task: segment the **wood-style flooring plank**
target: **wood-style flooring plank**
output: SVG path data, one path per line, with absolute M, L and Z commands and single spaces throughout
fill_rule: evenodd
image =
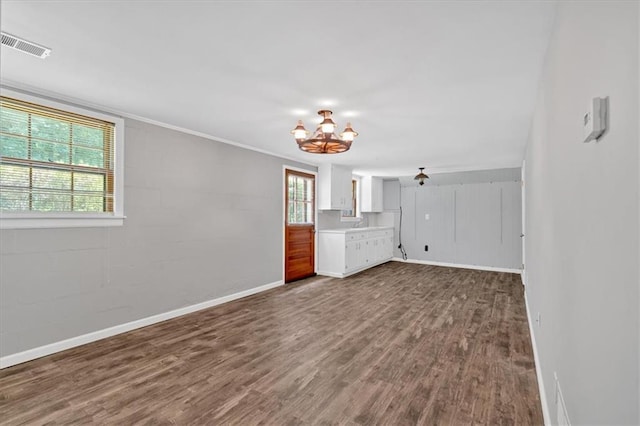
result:
M 6 369 L 0 371 L 0 424 L 213 424 L 342 425 L 543 424 L 521 282 L 518 275 L 391 262 L 345 279 L 316 277 Z

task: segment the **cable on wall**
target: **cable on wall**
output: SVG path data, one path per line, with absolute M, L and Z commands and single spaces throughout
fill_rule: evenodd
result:
M 402 255 L 403 260 L 407 260 L 407 255 L 405 250 L 402 244 L 402 221 L 403 217 L 402 204 L 402 185 L 400 185 L 399 206 L 400 213 L 399 234 L 399 244 L 398 248 L 400 251 Z

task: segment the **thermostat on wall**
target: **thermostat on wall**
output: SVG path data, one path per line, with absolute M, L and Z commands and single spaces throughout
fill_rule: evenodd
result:
M 584 143 L 589 142 L 593 140 L 597 140 L 603 133 L 606 129 L 607 109 L 607 98 L 593 98 L 590 105 L 589 111 L 584 116 L 583 120 L 584 136 L 585 136 Z

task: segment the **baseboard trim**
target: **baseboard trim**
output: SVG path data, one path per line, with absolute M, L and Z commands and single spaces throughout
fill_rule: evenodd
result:
M 349 272 L 345 273 L 339 273 L 327 271 L 318 271 L 317 274 L 319 275 L 331 277 L 336 278 L 345 278 L 356 274 L 364 271 L 371 268 L 378 266 L 393 260 L 393 259 L 389 258 L 365 266 Z
M 551 426 L 550 413 L 543 380 L 540 363 L 534 331 L 531 314 L 529 307 L 527 296 L 525 291 L 524 297 L 528 323 L 534 357 L 534 360 L 541 403 L 543 415 L 543 420 L 545 425 Z
M 0 369 L 8 367 L 29 361 L 89 343 L 144 327 L 191 313 L 212 307 L 275 288 L 283 285 L 285 283 L 281 280 L 225 296 L 144 318 L 82 335 L 2 357 L 0 359 Z
M 343 278 L 346 276 L 343 274 L 333 272 L 317 270 L 317 275 L 319 275 L 334 278 Z
M 405 260 L 400 258 L 393 257 L 391 261 L 395 261 L 407 263 L 421 264 L 425 265 L 438 266 L 450 267 L 466 269 L 470 269 L 487 271 L 513 273 L 520 274 L 522 271 L 519 269 L 501 268 L 497 267 L 474 265 L 470 265 L 450 263 L 409 259 Z

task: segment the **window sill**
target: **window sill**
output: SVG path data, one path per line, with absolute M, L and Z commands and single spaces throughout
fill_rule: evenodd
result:
M 70 216 L 60 215 L 35 216 L 18 215 L 14 216 L 6 215 L 0 215 L 0 229 L 28 229 L 61 228 L 92 227 L 106 227 L 123 226 L 124 222 L 125 216 L 83 215 L 74 215 Z

